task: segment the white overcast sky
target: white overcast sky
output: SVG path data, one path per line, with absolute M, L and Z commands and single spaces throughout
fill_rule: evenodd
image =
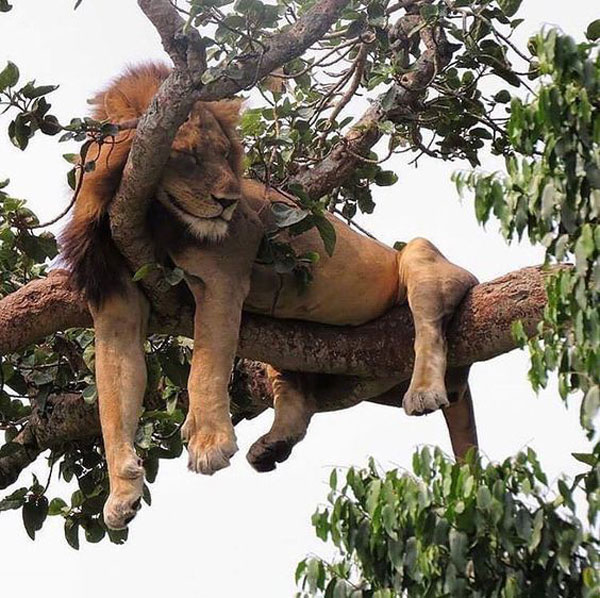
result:
M 243 458 L 247 449 L 270 426 L 271 412 L 236 427 L 240 449 L 231 467 L 208 479 L 188 472 L 185 459 L 162 463 L 158 481 L 152 487 L 153 507 L 144 507 L 130 528 L 130 539 L 125 546 L 85 544 L 78 553 L 69 548 L 62 536 L 62 519 L 49 520 L 35 542 L 28 540 L 17 512 L 0 513 L 0 573 L 3 594 L 21 593 L 66 598 L 84 595 L 90 598 L 132 594 L 149 597 L 183 593 L 198 596 L 281 598 L 294 595 L 293 575 L 297 562 L 309 553 L 329 554 L 329 549 L 315 537 L 309 520 L 317 505 L 325 502 L 330 467 L 365 463 L 370 454 L 384 467 L 410 467 L 411 454 L 418 444 L 437 444 L 451 451 L 441 413 L 422 418 L 409 418 L 398 409 L 365 404 L 343 412 L 315 416 L 306 439 L 295 450 L 291 459 L 272 474 L 256 474 Z M 164 57 L 157 35 L 132 0 L 85 0 L 77 12 L 71 11 L 75 0 L 15 0 L 12 13 L 0 16 L 0 67 L 9 59 L 20 65 L 23 79 L 36 78 L 39 84 L 60 83 L 60 89 L 52 95 L 54 110 L 61 120 L 86 114 L 86 99 L 128 63 Z M 460 203 L 449 177 L 457 165 L 436 164 L 424 160 L 416 170 L 400 162 L 388 163 L 401 177 L 397 186 L 376 190 L 377 213 L 361 222 L 386 243 L 422 235 L 432 240 L 447 256 L 485 280 L 542 260 L 542 251 L 524 245 L 507 247 L 492 222 L 484 232 L 476 223 L 470 201 Z M 566 411 L 553 385 L 536 398 L 526 380 L 528 356 L 519 351 L 473 367 L 471 381 L 482 449 L 491 459 L 502 459 L 529 445 L 536 449 L 551 477 L 580 471 L 569 453 L 587 449 L 579 427 L 576 407 Z M 10 193 L 26 199 L 43 220 L 55 216 L 68 201 L 63 154 L 71 150 L 50 139 L 35 139 L 24 154 L 9 144 L 5 120 L 0 123 L 0 179 L 11 176 Z M 600 15 L 598 0 L 524 0 L 520 40 L 549 22 L 580 38 L 586 25 Z M 21 481 L 30 483 L 29 473 Z

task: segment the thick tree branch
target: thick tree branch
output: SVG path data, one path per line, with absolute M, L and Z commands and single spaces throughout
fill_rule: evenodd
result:
M 319 410 L 335 410 L 356 404 L 358 396 L 369 396 L 370 401 L 399 407 L 412 370 L 414 331 L 409 309 L 402 305 L 375 321 L 359 327 L 336 327 L 304 322 L 277 320 L 245 313 L 238 354 L 247 358 L 237 363 L 230 391 L 233 401 L 233 416 L 235 421 L 254 417 L 272 404 L 272 393 L 262 363 L 250 359 L 263 361 L 284 369 L 320 373 L 317 395 Z M 545 279 L 547 273 L 540 266 L 520 270 L 473 288 L 461 304 L 448 328 L 450 380 L 454 372 L 474 362 L 487 360 L 516 347 L 511 332 L 511 323 L 520 318 L 527 333 L 533 334 L 546 304 Z M 0 301 L 0 355 L 13 352 L 53 332 L 69 327 L 90 326 L 91 320 L 84 300 L 68 287 L 65 271 L 54 271 L 47 279 L 35 281 Z M 42 413 L 35 408 L 30 420 L 14 441 L 21 446 L 14 452 L 0 459 L 0 488 L 6 487 L 15 481 L 21 471 L 46 449 L 60 446 L 66 442 L 96 437 L 99 432 L 97 408 L 88 405 L 77 395 L 70 394 L 59 397 L 50 397 Z M 165 330 L 159 322 L 151 322 L 152 330 L 190 335 L 192 331 L 192 319 L 180 323 L 178 330 Z
M 239 357 L 270 363 L 278 368 L 317 373 L 352 375 L 370 378 L 409 378 L 412 368 L 414 331 L 409 306 L 399 306 L 380 318 L 358 327 L 340 327 L 290 320 L 280 320 L 248 313 L 244 314 L 238 353 Z M 513 349 L 516 345 L 511 333 L 511 322 L 521 319 L 527 334 L 534 334 L 536 325 L 541 319 L 546 302 L 545 283 L 546 270 L 541 267 L 529 267 L 508 274 L 500 278 L 473 287 L 460 305 L 448 327 L 449 367 L 459 367 L 489 359 Z M 91 321 L 84 299 L 67 286 L 66 272 L 54 271 L 47 279 L 34 281 L 0 301 L 0 355 L 14 352 L 53 332 L 70 327 L 90 326 Z M 193 325 L 191 317 L 174 328 L 166 328 L 161 321 L 151 320 L 150 331 L 193 336 Z

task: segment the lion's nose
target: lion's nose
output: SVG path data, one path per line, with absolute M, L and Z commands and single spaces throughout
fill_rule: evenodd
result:
M 231 199 L 227 198 L 219 197 L 213 195 L 213 199 L 216 201 L 225 209 L 235 204 L 239 200 L 235 199 Z

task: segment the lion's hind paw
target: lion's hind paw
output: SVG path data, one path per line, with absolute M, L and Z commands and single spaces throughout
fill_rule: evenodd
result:
M 247 460 L 256 471 L 261 472 L 266 472 L 274 470 L 277 464 L 287 460 L 291 453 L 293 446 L 297 443 L 290 439 L 273 439 L 268 433 L 257 440 L 250 448 L 247 454 Z

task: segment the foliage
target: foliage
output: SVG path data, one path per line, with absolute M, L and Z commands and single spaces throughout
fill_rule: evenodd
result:
M 349 468 L 343 480 L 338 480 L 338 470 L 331 473 L 328 506 L 315 512 L 313 522 L 317 535 L 324 540 L 330 539 L 340 551 L 340 556 L 330 563 L 318 558 L 309 558 L 299 564 L 296 575 L 302 589 L 298 596 L 373 598 L 413 597 L 417 598 L 462 597 L 567 597 L 588 598 L 600 596 L 600 542 L 590 534 L 576 517 L 572 492 L 578 483 L 558 482 L 558 492 L 551 492 L 535 454 L 531 449 L 497 465 L 486 464 L 471 452 L 463 465 L 452 462 L 438 449 L 423 448 L 413 456 L 413 474 L 398 471 L 380 472 L 371 461 L 367 469 Z
M 582 391 L 581 423 L 591 439 L 594 435 L 600 406 L 600 218 L 600 53 L 597 43 L 586 42 L 578 44 L 555 30 L 548 30 L 531 39 L 530 46 L 539 66 L 540 86 L 535 95 L 525 100 L 513 98 L 507 129 L 512 149 L 506 160 L 506 173 L 459 173 L 455 178 L 460 190 L 466 187 L 474 191 L 476 215 L 480 222 L 487 223 L 492 213 L 500 220 L 502 231 L 509 240 L 527 233 L 532 243 L 542 244 L 546 249 L 546 263 L 566 264 L 574 259 L 575 267 L 563 267 L 550 276 L 547 283 L 548 303 L 536 337 L 528 340 L 518 324 L 513 328 L 523 345 L 527 344 L 531 354 L 530 379 L 535 389 L 546 386 L 549 371 L 558 370 L 560 395 L 565 399 L 570 392 Z M 595 521 L 600 511 L 600 461 L 590 458 L 591 470 L 586 482 L 591 521 Z M 598 26 L 592 22 L 587 31 L 591 39 Z

